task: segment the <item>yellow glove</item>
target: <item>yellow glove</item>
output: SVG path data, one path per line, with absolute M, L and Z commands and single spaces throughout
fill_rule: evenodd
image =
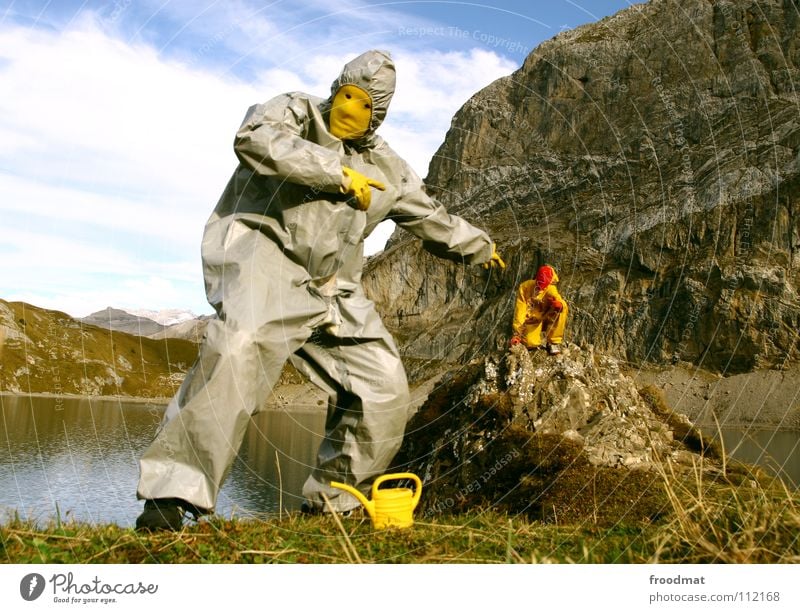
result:
M 341 189 L 342 193 L 349 194 L 355 198 L 357 210 L 365 211 L 369 208 L 371 201 L 371 187 L 384 191 L 386 188 L 384 184 L 376 180 L 369 178 L 355 170 L 344 166 L 342 167 L 345 177 Z
M 493 252 L 490 261 L 483 265 L 486 269 L 499 267 L 502 271 L 506 266 L 504 262 L 497 252 L 496 249 L 496 245 L 493 244 Z

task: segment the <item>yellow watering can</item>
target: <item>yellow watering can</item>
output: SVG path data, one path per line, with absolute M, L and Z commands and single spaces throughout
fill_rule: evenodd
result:
M 394 473 L 380 476 L 375 479 L 372 488 L 372 501 L 368 500 L 360 491 L 348 485 L 337 482 L 330 482 L 332 487 L 341 489 L 356 497 L 363 505 L 372 519 L 373 526 L 377 529 L 382 529 L 390 527 L 404 528 L 413 526 L 413 512 L 420 500 L 422 485 L 420 478 L 416 475 L 411 473 Z M 416 485 L 415 492 L 408 488 L 393 488 L 379 489 L 380 485 L 387 480 L 412 479 Z

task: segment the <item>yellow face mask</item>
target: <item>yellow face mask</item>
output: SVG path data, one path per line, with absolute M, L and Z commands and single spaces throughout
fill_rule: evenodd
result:
M 330 115 L 330 132 L 335 136 L 343 140 L 350 140 L 362 137 L 368 131 L 372 115 L 372 100 L 368 93 L 359 87 L 348 83 L 339 88 L 334 97 Z

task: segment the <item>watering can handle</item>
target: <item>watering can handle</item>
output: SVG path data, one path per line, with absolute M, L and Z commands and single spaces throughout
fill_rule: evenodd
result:
M 416 485 L 412 500 L 412 509 L 416 507 L 419 501 L 421 495 L 422 485 L 421 479 L 416 474 L 410 473 L 393 473 L 379 476 L 374 481 L 372 490 L 373 500 L 380 485 L 386 481 L 392 480 L 409 479 L 413 480 Z

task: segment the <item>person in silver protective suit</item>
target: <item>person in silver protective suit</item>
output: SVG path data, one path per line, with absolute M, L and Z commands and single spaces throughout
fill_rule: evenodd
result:
M 367 493 L 372 480 L 387 468 L 403 441 L 410 393 L 398 350 L 361 285 L 364 240 L 381 220 L 390 219 L 423 240 L 426 248 L 438 256 L 473 264 L 505 267 L 489 237 L 427 196 L 421 180 L 375 131 L 383 121 L 395 88 L 395 67 L 388 53 L 372 50 L 348 62 L 325 99 L 297 92 L 284 94 L 249 109 L 233 144 L 239 162 L 206 226 L 202 242 L 202 258 L 207 297 L 219 316 L 209 323 L 197 360 L 169 405 L 155 439 L 141 458 L 137 495 L 146 505 L 137 522 L 137 530 L 180 529 L 185 511 L 196 515 L 213 512 L 222 484 L 238 452 L 252 414 L 263 407 L 287 360 L 329 394 L 328 414 L 317 463 L 303 488 L 306 510 L 324 510 L 324 493 L 337 513 L 359 506 L 355 498 L 329 485 L 331 481 L 345 482 Z

